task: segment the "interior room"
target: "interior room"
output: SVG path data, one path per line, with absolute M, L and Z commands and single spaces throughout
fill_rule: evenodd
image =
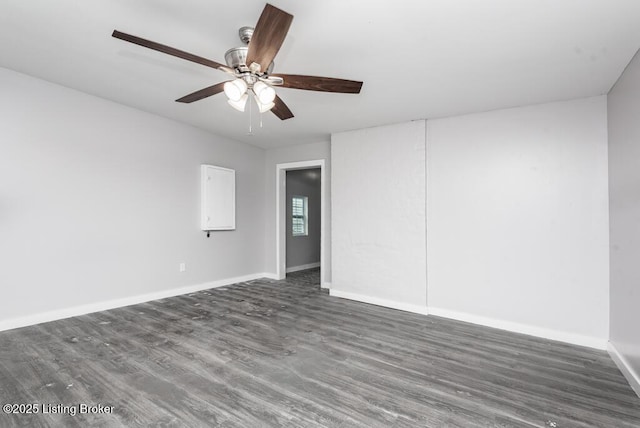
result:
M 639 427 L 640 417 L 640 2 L 633 0 L 489 1 L 458 0 L 347 2 L 154 0 L 32 1 L 4 0 L 0 5 L 0 393 L 1 427 L 212 427 Z

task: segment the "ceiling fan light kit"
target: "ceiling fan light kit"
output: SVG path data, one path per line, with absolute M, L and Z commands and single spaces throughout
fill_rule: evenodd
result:
M 240 40 L 247 45 L 230 49 L 225 53 L 226 65 L 155 42 L 114 30 L 112 36 L 119 39 L 222 71 L 234 77 L 233 80 L 216 84 L 189 94 L 175 101 L 183 103 L 190 103 L 224 92 L 231 107 L 244 112 L 250 91 L 257 104 L 260 112 L 272 111 L 281 121 L 294 117 L 293 113 L 277 94 L 274 85 L 285 88 L 327 92 L 357 94 L 361 90 L 362 82 L 342 79 L 312 76 L 280 74 L 272 75 L 274 65 L 273 60 L 283 43 L 293 19 L 293 16 L 267 3 L 255 27 L 246 26 L 239 29 Z
M 259 109 L 260 113 L 263 113 L 272 109 L 275 105 L 274 101 L 270 103 L 266 104 L 258 104 Z
M 275 98 L 276 93 L 274 88 L 261 81 L 257 81 L 253 86 L 253 90 L 259 102 L 264 105 L 272 104 Z
M 236 80 L 226 82 L 224 85 L 224 92 L 228 99 L 232 101 L 239 101 L 242 96 L 247 92 L 248 86 L 242 79 L 234 79 Z
M 228 104 L 232 106 L 235 109 L 241 112 L 245 112 L 246 102 L 247 104 L 248 95 L 245 93 L 237 100 L 228 99 Z

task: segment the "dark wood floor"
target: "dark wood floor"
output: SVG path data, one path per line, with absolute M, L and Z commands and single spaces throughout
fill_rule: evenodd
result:
M 0 415 L 0 427 L 22 426 L 133 427 L 281 427 L 640 427 L 640 402 L 606 353 L 434 317 L 427 317 L 330 297 L 317 288 L 317 270 L 292 275 L 285 281 L 260 280 L 0 333 L 0 403 L 38 403 L 39 415 Z M 113 414 L 42 414 L 42 404 L 72 406 L 80 404 L 113 406 Z

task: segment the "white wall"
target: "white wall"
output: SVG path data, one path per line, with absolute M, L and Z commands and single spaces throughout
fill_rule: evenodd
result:
M 425 121 L 417 121 L 396 125 L 333 134 L 331 147 L 332 165 L 332 295 L 418 311 L 426 309 L 425 200 Z
M 303 267 L 320 263 L 321 209 L 321 191 L 320 168 L 286 171 L 286 269 L 299 269 Z M 308 235 L 293 236 L 292 229 L 292 196 L 307 196 L 308 208 Z
M 340 207 L 332 217 L 330 204 L 325 205 L 325 231 L 331 243 L 331 219 L 338 224 L 339 235 L 333 241 L 334 265 L 338 270 L 336 291 L 413 309 L 426 305 L 425 260 L 429 267 L 429 305 L 448 314 L 525 329 L 543 335 L 553 331 L 559 339 L 599 346 L 608 334 L 606 102 L 604 97 L 428 121 L 428 261 L 425 252 L 425 129 L 422 121 L 334 135 L 334 163 L 338 161 L 334 200 Z M 331 159 L 329 142 L 263 150 L 203 132 L 188 126 L 0 68 L 0 117 L 4 118 L 0 133 L 0 290 L 0 323 L 33 314 L 275 270 L 275 180 L 277 163 L 322 159 L 326 162 L 327 191 L 330 195 Z M 198 228 L 199 164 L 209 163 L 237 169 L 237 231 L 215 233 L 208 240 Z M 626 252 L 618 259 L 626 264 L 625 287 L 612 289 L 612 337 L 631 359 L 638 348 L 636 330 L 616 329 L 638 321 L 623 306 L 633 293 L 634 272 L 629 267 L 636 254 Z M 619 219 L 630 213 L 622 205 L 616 209 L 616 189 L 632 179 L 634 147 L 623 142 L 612 175 L 612 211 Z M 634 115 L 626 111 L 634 104 L 617 89 L 611 111 L 633 131 Z M 614 232 L 615 218 L 612 224 L 612 249 L 627 229 Z M 331 281 L 331 248 L 326 247 L 327 281 Z M 187 272 L 178 273 L 178 263 L 187 263 Z M 627 189 L 619 203 L 630 202 Z M 637 65 L 626 74 L 637 76 Z
M 609 144 L 610 241 L 611 285 L 611 314 L 610 339 L 626 368 L 626 374 L 639 396 L 640 394 L 640 193 L 640 54 L 638 52 L 608 96 Z
M 430 312 L 604 349 L 608 336 L 609 309 L 608 262 L 607 122 L 606 97 L 591 98 L 427 121 L 427 171 L 428 293 Z
M 330 145 L 329 141 L 292 146 L 288 146 L 270 149 L 266 150 L 265 163 L 266 168 L 265 179 L 266 208 L 264 216 L 265 220 L 265 271 L 275 275 L 277 268 L 276 253 L 276 164 L 285 163 L 318 160 L 325 160 L 325 205 L 323 209 L 325 216 L 325 224 L 323 229 L 325 242 L 324 251 L 324 264 L 325 282 L 324 286 L 328 286 L 331 281 L 331 249 L 329 244 L 331 240 L 331 180 L 330 176 L 331 170 L 331 159 Z
M 7 70 L 0 69 L 0 215 L 0 322 L 39 313 L 263 272 L 264 264 L 264 151 L 242 143 L 221 138 L 188 126 Z M 209 240 L 199 229 L 199 166 L 202 162 L 237 169 L 237 230 L 213 233 Z M 187 272 L 178 273 L 179 262 L 186 262 Z

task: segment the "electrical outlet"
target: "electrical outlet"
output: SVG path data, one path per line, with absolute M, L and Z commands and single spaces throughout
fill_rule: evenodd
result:
M 185 272 L 186 270 L 186 263 L 183 262 L 179 264 L 179 272 Z

